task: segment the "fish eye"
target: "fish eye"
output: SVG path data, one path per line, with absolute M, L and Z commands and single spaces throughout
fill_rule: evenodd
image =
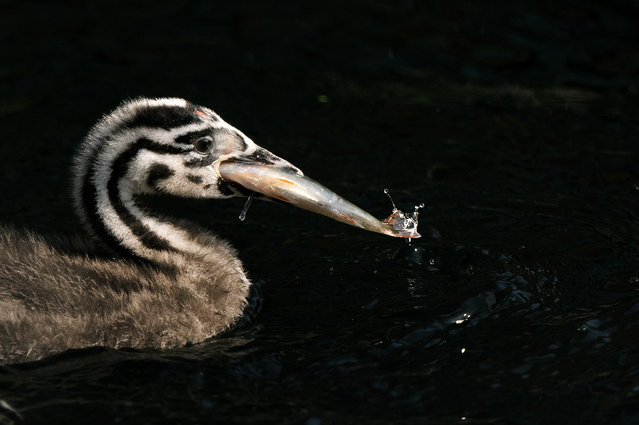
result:
M 194 144 L 194 148 L 197 152 L 202 154 L 206 154 L 210 152 L 213 145 L 213 140 L 209 137 L 203 137 L 197 140 L 196 140 Z

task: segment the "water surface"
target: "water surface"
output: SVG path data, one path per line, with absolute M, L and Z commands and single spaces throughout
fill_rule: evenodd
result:
M 4 44 L 12 60 L 2 65 L 4 84 L 0 118 L 3 127 L 0 220 L 47 233 L 78 231 L 66 193 L 67 168 L 74 148 L 93 121 L 127 95 L 179 95 L 212 107 L 263 146 L 295 164 L 308 175 L 381 219 L 391 209 L 382 188 L 389 187 L 400 210 L 424 202 L 420 215 L 420 238 L 412 243 L 368 233 L 289 207 L 255 201 L 243 222 L 237 219 L 244 201 L 178 202 L 151 200 L 174 215 L 195 220 L 232 241 L 263 296 L 263 310 L 239 328 L 208 342 L 169 352 L 94 349 L 74 350 L 37 362 L 0 368 L 0 396 L 19 410 L 27 423 L 284 423 L 316 425 L 338 423 L 499 423 L 518 424 L 639 423 L 639 349 L 635 343 L 639 322 L 639 207 L 637 78 L 639 52 L 630 30 L 636 25 L 637 7 L 625 2 L 539 5 L 536 1 L 489 8 L 471 3 L 403 3 L 390 7 L 359 2 L 335 5 L 271 7 L 248 3 L 216 8 L 195 2 L 183 7 L 113 9 L 99 6 L 81 10 L 49 4 L 23 4 L 4 28 Z M 35 24 L 32 31 L 21 31 L 21 21 Z

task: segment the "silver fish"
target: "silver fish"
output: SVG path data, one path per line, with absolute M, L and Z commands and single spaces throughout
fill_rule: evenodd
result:
M 406 215 L 395 209 L 387 219 L 381 221 L 312 179 L 305 176 L 296 168 L 287 163 L 272 165 L 240 160 L 228 160 L 219 163 L 219 173 L 224 180 L 236 183 L 249 190 L 288 203 L 297 207 L 323 215 L 344 223 L 367 230 L 391 236 L 405 238 L 419 238 L 421 234 L 417 233 L 417 220 L 406 220 Z

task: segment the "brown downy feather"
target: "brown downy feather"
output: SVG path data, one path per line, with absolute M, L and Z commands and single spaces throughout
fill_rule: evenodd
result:
M 197 231 L 200 245 L 206 247 L 200 255 L 172 253 L 156 264 L 129 258 L 111 258 L 101 254 L 90 241 L 79 238 L 45 238 L 30 232 L 0 225 L 0 363 L 38 359 L 69 348 L 101 345 L 115 347 L 143 347 L 161 349 L 174 348 L 201 341 L 228 328 L 242 314 L 249 285 L 235 252 L 228 244 L 207 233 Z

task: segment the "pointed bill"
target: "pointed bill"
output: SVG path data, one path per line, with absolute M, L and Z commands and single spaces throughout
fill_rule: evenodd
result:
M 392 216 L 382 222 L 366 212 L 315 181 L 303 175 L 300 171 L 283 160 L 287 165 L 257 163 L 240 158 L 223 161 L 219 165 L 219 173 L 224 180 L 234 182 L 247 189 L 264 195 L 331 218 L 338 221 L 367 230 L 391 236 L 405 238 L 420 238 L 416 230 L 416 222 L 414 228 L 407 228 L 396 220 L 389 220 Z

